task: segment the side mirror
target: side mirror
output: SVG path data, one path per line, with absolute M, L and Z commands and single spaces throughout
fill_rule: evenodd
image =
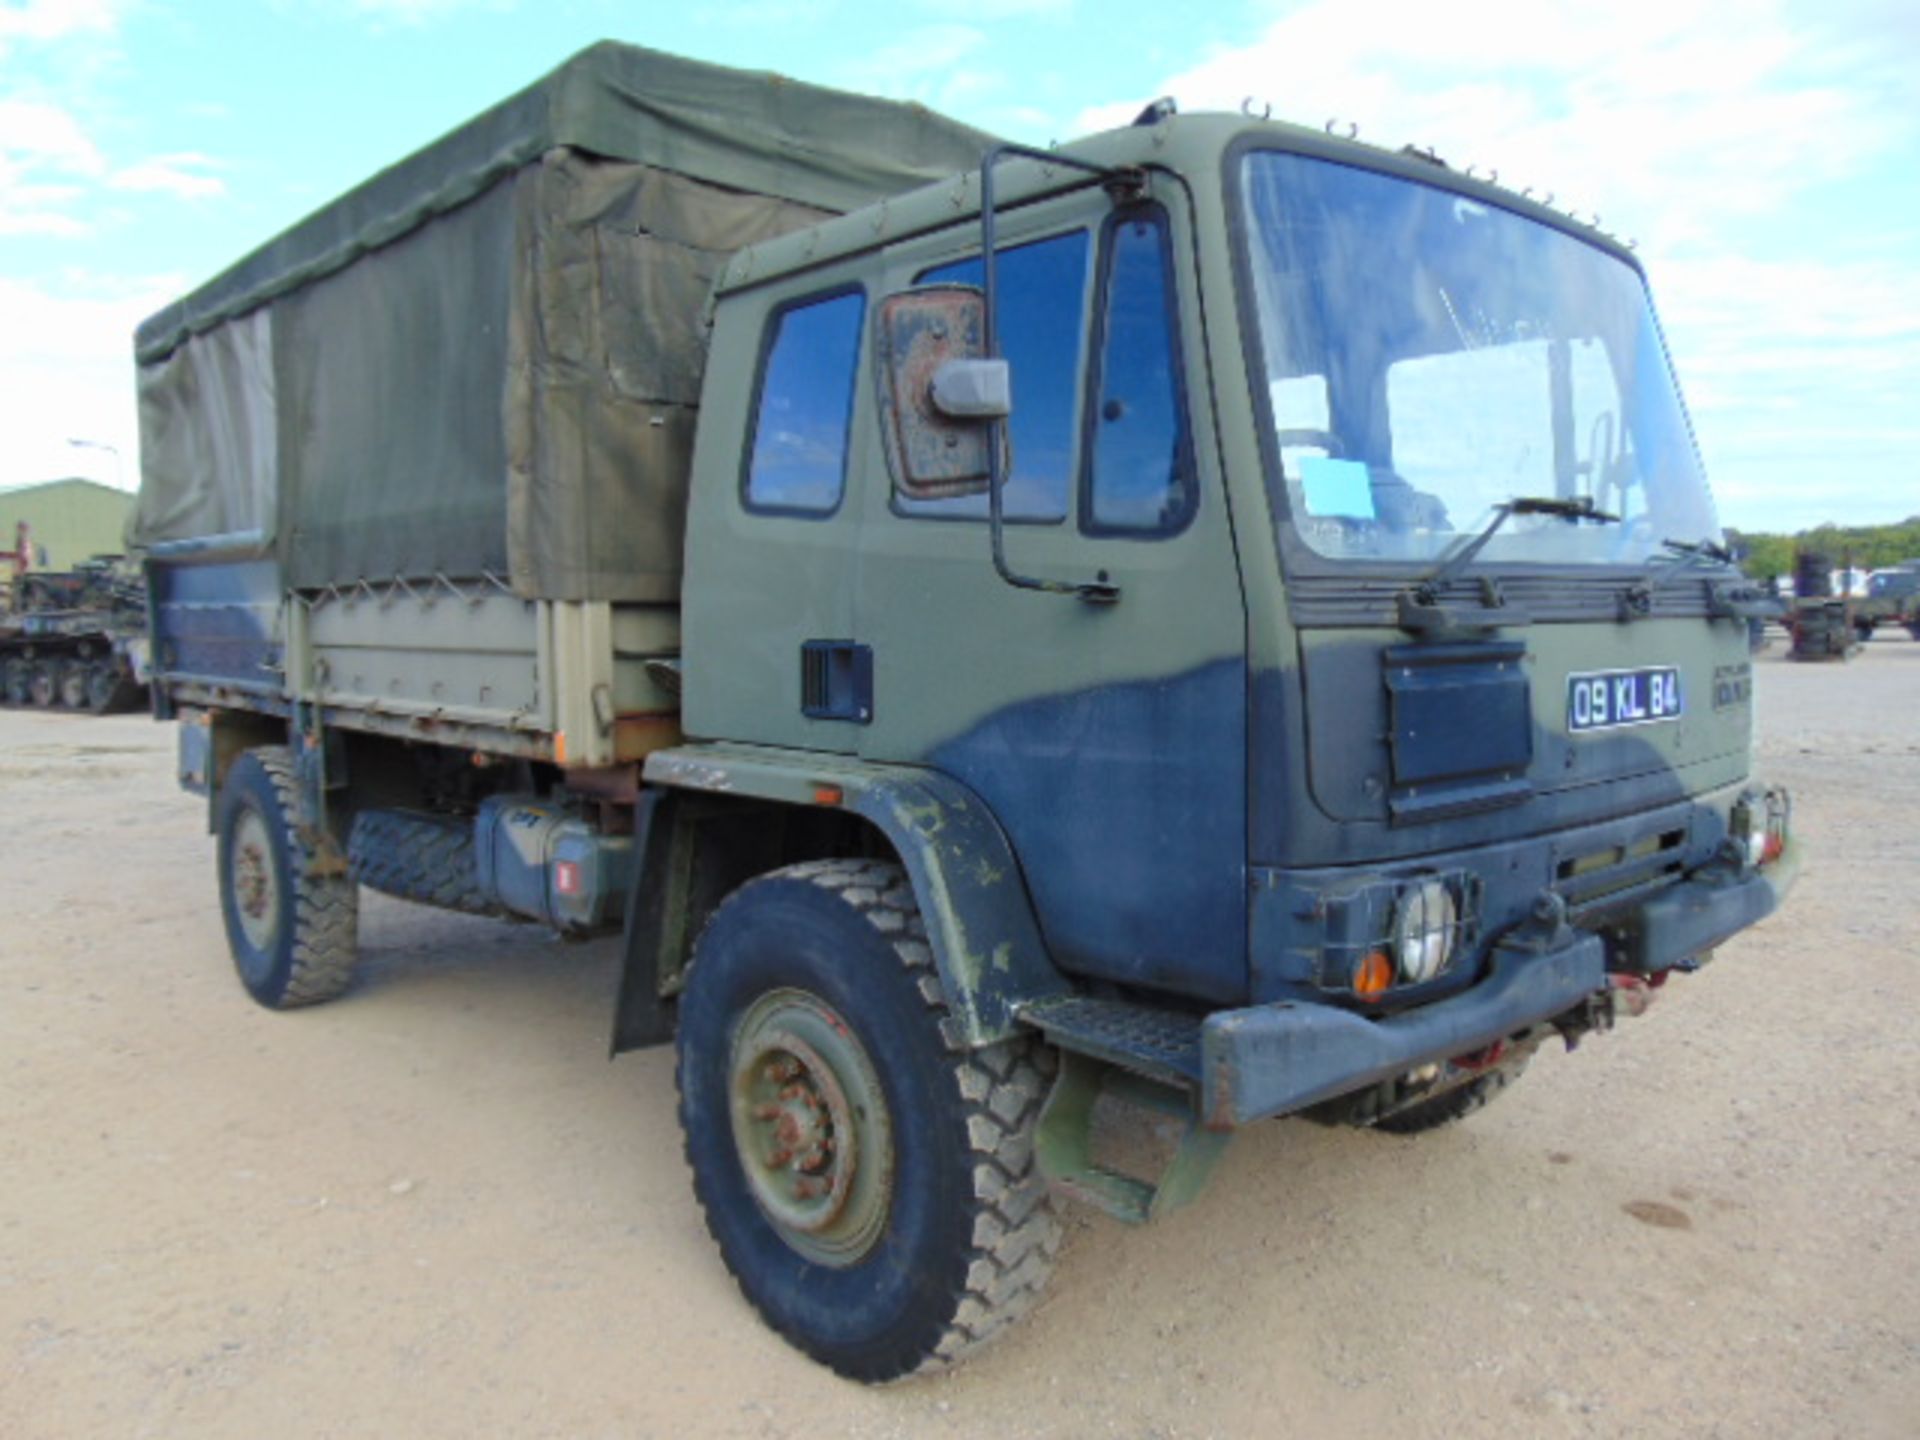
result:
M 1010 368 L 1005 358 L 949 359 L 939 366 L 932 377 L 932 399 L 934 406 L 942 415 L 955 420 L 987 420 L 1007 418 L 1012 411 Z
M 941 499 L 985 493 L 990 484 L 989 445 L 996 429 L 992 422 L 1011 411 L 1010 375 L 1005 360 L 988 360 L 984 353 L 984 297 L 976 286 L 942 284 L 915 288 L 888 296 L 877 309 L 877 380 L 888 461 L 896 490 L 911 500 Z

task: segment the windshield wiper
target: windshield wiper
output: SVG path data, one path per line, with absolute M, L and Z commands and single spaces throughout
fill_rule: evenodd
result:
M 1671 580 L 1709 565 L 1732 567 L 1736 563 L 1731 551 L 1708 538 L 1695 542 L 1666 539 L 1661 542 L 1664 553 L 1655 556 L 1641 575 L 1628 585 L 1621 598 L 1621 617 L 1628 619 L 1651 614 L 1656 591 Z
M 1519 496 L 1496 506 L 1491 519 L 1477 534 L 1457 542 L 1442 555 L 1434 570 L 1411 585 L 1397 596 L 1400 627 L 1414 632 L 1485 629 L 1529 623 L 1529 616 L 1507 605 L 1496 583 L 1490 578 L 1483 579 L 1480 606 L 1447 605 L 1440 598 L 1440 590 L 1471 563 L 1512 515 L 1548 515 L 1575 522 L 1618 523 L 1619 517 L 1599 510 L 1591 495 L 1567 497 Z

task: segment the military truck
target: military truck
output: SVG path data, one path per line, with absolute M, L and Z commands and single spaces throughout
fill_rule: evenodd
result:
M 70 571 L 20 570 L 0 593 L 0 703 L 13 707 L 32 706 L 109 713 L 140 709 L 148 700 L 144 674 L 147 629 L 144 584 L 140 568 L 121 556 L 95 556 Z
M 1853 603 L 1853 617 L 1856 631 L 1863 642 L 1872 640 L 1876 627 L 1885 624 L 1896 625 L 1907 630 L 1914 639 L 1920 640 L 1920 560 L 1910 560 L 1889 568 L 1876 571 L 1869 576 L 1863 597 Z
M 877 1382 L 954 1362 L 1028 1309 L 1055 1261 L 1063 1196 L 1139 1222 L 1192 1199 L 1235 1129 L 1286 1114 L 1413 1134 L 1467 1114 L 1512 1081 L 1540 1045 L 1603 1031 L 1777 906 L 1798 864 L 1786 794 L 1754 777 L 1747 620 L 1760 600 L 1730 564 L 1637 260 L 1594 228 L 1437 161 L 1263 120 L 1150 107 L 1137 124 L 1047 152 L 1000 142 L 917 110 L 604 44 L 337 202 L 141 327 L 138 344 L 159 713 L 179 721 L 181 782 L 207 798 L 225 932 L 245 991 L 273 1010 L 332 1000 L 350 987 L 358 888 L 621 939 L 612 1051 L 672 1042 L 692 1184 L 726 1265 L 769 1325 L 840 1374 Z M 1123 1165 L 1096 1140 L 1095 1112 L 1174 1117 L 1165 1166 Z

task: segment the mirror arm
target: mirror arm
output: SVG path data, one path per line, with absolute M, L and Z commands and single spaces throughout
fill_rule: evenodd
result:
M 1118 204 L 1144 187 L 1144 177 L 1138 170 L 1103 167 L 1053 152 L 1007 143 L 991 147 L 983 158 L 981 169 L 981 213 L 984 292 L 983 347 L 987 359 L 1001 358 L 997 333 L 997 247 L 994 183 L 995 166 L 1004 158 L 1019 157 L 1080 170 L 1100 179 Z M 1006 418 L 990 421 L 988 442 L 989 508 L 992 560 L 1001 580 L 1014 588 L 1075 596 L 1092 603 L 1114 603 L 1120 598 L 1120 587 L 1105 580 L 1082 582 L 1043 579 L 1019 574 L 1010 567 L 1005 553 L 1002 442 Z

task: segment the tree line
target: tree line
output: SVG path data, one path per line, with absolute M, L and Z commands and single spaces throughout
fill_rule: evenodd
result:
M 1870 570 L 1884 568 L 1909 560 L 1920 560 L 1920 514 L 1892 524 L 1860 526 L 1823 525 L 1791 534 L 1727 531 L 1736 553 L 1743 555 L 1742 569 L 1756 579 L 1792 574 L 1796 550 L 1810 550 L 1827 556 L 1835 567 L 1848 563 L 1856 568 Z

